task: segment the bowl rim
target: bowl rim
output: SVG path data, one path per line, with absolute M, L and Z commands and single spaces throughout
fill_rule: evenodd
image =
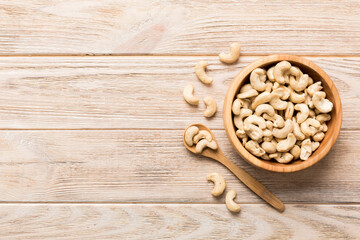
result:
M 310 60 L 295 55 L 281 54 L 276 55 L 271 55 L 260 58 L 252 62 L 242 69 L 231 82 L 225 97 L 223 109 L 223 120 L 225 129 L 229 140 L 238 153 L 244 160 L 257 167 L 274 172 L 293 172 L 302 170 L 312 166 L 323 158 L 330 150 L 335 143 L 339 135 L 342 122 L 342 108 L 340 96 L 333 81 L 331 79 L 322 69 Z M 317 73 L 321 78 L 330 88 L 334 98 L 334 107 L 333 112 L 335 109 L 336 120 L 333 127 L 333 134 L 321 152 L 316 152 L 315 156 L 299 164 L 294 165 L 288 164 L 283 164 L 283 166 L 277 166 L 267 163 L 267 161 L 256 157 L 247 151 L 238 138 L 235 133 L 235 128 L 232 117 L 232 106 L 233 100 L 238 90 L 239 85 L 242 84 L 243 80 L 256 68 L 266 64 L 276 63 L 284 60 L 297 63 L 306 66 Z

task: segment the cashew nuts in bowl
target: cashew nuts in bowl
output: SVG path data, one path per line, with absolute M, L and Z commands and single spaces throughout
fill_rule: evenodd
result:
M 289 61 L 280 61 L 264 68 L 260 67 L 256 67 L 249 73 L 248 82 L 241 87 L 232 104 L 233 122 L 237 136 L 242 144 L 248 152 L 257 157 L 267 161 L 276 161 L 279 163 L 286 164 L 298 159 L 306 161 L 320 145 L 325 136 L 328 129 L 327 122 L 332 119 L 330 113 L 333 109 L 334 104 L 326 97 L 321 81 L 315 81 L 306 73 L 304 74 L 302 69 L 297 66 L 293 66 Z

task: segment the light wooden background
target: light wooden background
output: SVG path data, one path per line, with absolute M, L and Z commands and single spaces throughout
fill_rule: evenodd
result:
M 0 239 L 7 239 L 224 239 L 360 239 L 360 1 L 211 1 L 207 0 L 169 1 L 110 0 L 96 1 L 64 1 L 40 0 L 36 1 L 0 0 Z M 231 147 L 225 134 L 222 119 L 222 104 L 228 85 L 240 69 L 261 56 L 276 53 L 289 53 L 305 56 L 323 68 L 334 81 L 341 95 L 344 119 L 339 139 L 328 156 L 315 166 L 300 172 L 289 174 L 272 173 L 257 169 L 244 162 Z M 181 139 L 182 131 L 188 124 L 201 122 L 212 128 L 226 156 L 258 179 L 286 203 L 286 211 L 281 214 L 272 209 L 245 187 L 223 167 L 208 159 L 195 157 L 184 149 Z M 218 171 L 227 179 L 228 188 L 237 190 L 242 209 L 240 215 L 233 215 L 226 210 L 223 198 L 215 199 L 210 194 L 213 185 L 205 180 L 206 173 Z M 182 88 L 188 83 L 194 83 L 197 96 L 213 95 L 218 103 L 218 112 L 212 120 L 202 118 L 203 104 L 197 108 L 188 106 L 182 98 Z M 218 52 L 227 50 L 232 41 L 241 42 L 242 56 L 237 64 L 228 66 L 220 63 L 217 58 Z M 206 87 L 196 80 L 193 71 L 194 64 L 201 59 L 210 61 L 209 73 L 215 80 L 211 87 Z

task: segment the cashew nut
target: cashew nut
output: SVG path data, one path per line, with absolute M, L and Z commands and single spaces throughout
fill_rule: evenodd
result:
M 267 104 L 261 104 L 257 106 L 255 110 L 255 114 L 258 116 L 260 116 L 264 113 L 266 113 L 270 116 L 274 116 L 275 115 L 275 111 L 274 109 L 271 105 Z
M 186 86 L 183 91 L 183 96 L 186 102 L 192 105 L 198 105 L 199 101 L 198 97 L 197 97 L 193 95 L 194 89 L 193 85 L 191 84 L 190 84 Z
M 314 104 L 313 104 L 311 96 L 308 94 L 306 94 L 305 99 L 305 104 L 307 104 L 310 109 L 313 109 L 314 108 Z
M 280 87 L 280 84 L 278 82 L 274 82 L 272 89 L 275 90 Z
M 295 159 L 299 159 L 301 151 L 300 147 L 296 145 L 290 150 L 291 155 L 292 154 L 294 158 Z
M 295 66 L 292 66 L 289 71 L 290 76 L 288 77 L 290 78 L 294 78 L 295 76 L 296 80 L 300 80 L 299 79 L 303 74 L 299 68 Z
M 268 154 L 265 153 L 265 154 L 261 156 L 262 159 L 267 160 L 271 160 L 271 159 Z
M 273 122 L 269 121 L 264 122 L 266 123 L 266 127 L 267 129 L 272 130 L 273 128 L 273 124 L 274 126 Z
M 252 140 L 257 141 L 261 140 L 261 139 L 263 136 L 263 131 L 258 127 L 252 124 L 246 124 L 245 122 L 244 126 L 244 130 L 245 132 Z M 253 114 L 252 116 L 254 116 Z
M 241 93 L 238 94 L 237 97 L 238 98 L 242 99 L 254 97 L 258 95 L 259 95 L 257 91 L 254 89 L 249 89 L 248 91 Z
M 252 103 L 251 107 L 253 108 L 251 109 L 256 109 L 257 106 L 261 104 L 263 104 L 269 102 L 272 98 L 273 100 L 273 95 L 271 93 L 267 92 L 263 92 L 257 96 L 256 97 Z
M 206 109 L 203 114 L 204 114 L 204 116 L 209 118 L 210 117 L 211 117 L 216 113 L 217 109 L 217 105 L 215 100 L 211 97 L 208 96 L 203 99 L 203 100 L 206 106 Z
M 239 129 L 243 129 L 243 120 L 244 118 L 249 116 L 252 115 L 253 111 L 249 109 L 243 108 L 240 110 L 240 114 L 235 116 L 234 118 L 234 122 L 235 126 Z
M 303 134 L 307 137 L 309 137 L 315 134 L 313 130 L 309 127 L 311 126 L 315 128 L 320 128 L 321 125 L 320 122 L 315 119 L 311 118 L 307 118 L 303 123 L 301 123 L 300 127 Z
M 312 98 L 314 94 L 314 93 L 319 91 L 322 90 L 323 87 L 321 86 L 321 82 L 319 81 L 311 85 L 307 88 L 307 92 Z
M 308 82 L 308 86 L 312 85 L 314 82 L 312 78 L 310 77 L 309 76 Z
M 325 136 L 326 135 L 322 132 L 319 132 L 314 135 L 312 137 L 315 142 L 319 142 L 322 141 Z
M 236 42 L 235 42 L 230 45 L 230 53 L 225 53 L 223 52 L 219 54 L 219 58 L 221 62 L 230 64 L 236 62 L 238 59 L 240 55 L 240 44 Z
M 249 84 L 245 84 L 241 87 L 239 92 L 242 93 L 246 92 L 254 88 L 250 85 L 252 84 L 247 83 Z
M 185 132 L 185 141 L 187 145 L 191 147 L 192 145 L 193 147 L 194 141 L 193 139 L 195 135 L 199 133 L 199 128 L 195 126 L 192 126 L 188 128 L 187 129 Z
M 265 70 L 260 68 L 257 68 L 251 72 L 250 77 L 250 83 L 253 88 L 258 91 L 264 91 L 266 87 L 265 80 L 266 82 L 266 72 Z
M 293 132 L 297 140 L 304 140 L 305 138 L 305 136 L 300 129 L 300 127 L 296 120 L 295 121 L 295 117 L 292 118 L 292 119 L 294 126 Z
M 273 94 L 275 94 L 279 96 L 281 100 L 287 100 L 289 98 L 292 91 L 288 88 L 284 86 L 279 86 L 277 89 L 273 90 Z
M 311 143 L 312 145 L 312 152 L 314 152 L 320 145 L 320 143 L 318 142 L 313 142 Z
M 272 67 L 267 70 L 267 75 L 268 79 L 272 82 L 275 82 L 275 80 L 274 76 L 273 71 L 275 67 Z
M 273 136 L 277 138 L 285 138 L 289 135 L 288 134 L 292 132 L 294 128 L 294 124 L 293 124 L 292 120 L 289 119 L 285 121 L 285 126 L 282 128 L 274 128 L 273 131 Z
M 280 154 L 279 152 L 279 156 L 274 157 L 276 161 L 278 161 L 280 163 L 288 163 L 293 159 L 293 155 L 290 153 L 282 153 Z
M 259 143 L 252 140 L 251 140 L 249 141 L 245 144 L 245 148 L 251 153 L 256 156 L 259 157 L 265 154 L 265 150 L 261 148 L 259 144 L 257 144 Z
M 261 145 L 262 149 L 266 151 L 265 152 L 269 153 L 271 154 L 276 152 L 276 146 L 274 146 L 274 144 L 270 142 L 266 141 L 264 141 Z
M 236 129 L 236 134 L 238 138 L 242 139 L 247 137 L 247 136 L 244 130 L 242 129 L 238 129 L 237 131 Z
M 277 152 L 275 153 L 269 154 L 269 155 L 270 158 L 274 158 L 275 159 L 280 157 L 281 155 L 282 154 Z
M 266 86 L 265 91 L 267 92 L 271 92 L 272 90 L 273 85 L 270 81 L 266 81 L 265 84 Z
M 272 132 L 272 131 L 268 129 L 264 129 L 266 130 L 263 130 L 263 137 L 264 135 L 263 140 L 263 141 L 267 142 L 265 141 L 269 142 L 273 139 Z
M 306 74 L 302 75 L 298 78 L 290 77 L 290 79 L 289 83 L 291 88 L 298 92 L 302 91 L 307 87 L 309 80 L 309 76 Z
M 254 115 L 251 115 L 245 119 L 244 122 L 245 125 L 256 124 L 259 128 L 264 129 L 266 128 L 266 126 L 264 118 Z
M 276 64 L 274 69 L 273 72 L 275 80 L 280 84 L 283 84 L 289 81 L 289 71 L 291 67 L 291 65 L 290 63 L 286 61 L 283 61 Z
M 276 93 L 272 93 L 271 95 L 270 104 L 274 109 L 279 110 L 285 110 L 287 106 L 287 102 L 285 101 L 280 100 L 280 96 Z
M 321 131 L 326 132 L 327 132 L 328 128 L 326 124 L 324 122 L 321 126 Z
M 206 61 L 201 61 L 197 63 L 195 67 L 195 72 L 199 80 L 205 84 L 211 84 L 213 81 L 213 79 L 206 74 L 205 70 L 208 65 L 208 62 Z
M 293 91 L 292 91 L 289 98 L 291 102 L 296 103 L 301 103 L 305 101 L 305 95 L 306 97 L 305 93 L 299 94 Z
M 193 142 L 197 144 L 201 139 L 205 139 L 209 142 L 213 141 L 212 140 L 212 136 L 211 133 L 205 130 L 200 130 L 193 138 Z
M 200 140 L 196 145 L 196 150 L 195 148 L 196 153 L 200 153 L 207 147 L 213 150 L 216 150 L 218 147 L 216 142 L 214 141 L 209 142 L 208 140 L 204 139 Z
M 327 113 L 331 111 L 333 107 L 333 103 L 329 101 L 329 100 L 325 98 L 326 96 L 325 92 L 319 91 L 321 92 L 315 92 L 312 98 L 312 102 L 314 103 L 315 108 L 321 112 L 322 113 Z
M 211 181 L 214 183 L 214 187 L 212 191 L 212 195 L 216 197 L 222 195 L 226 187 L 226 183 L 224 178 L 218 173 L 211 173 L 206 176 L 207 181 Z
M 315 119 L 319 121 L 321 124 L 325 122 L 330 120 L 331 119 L 331 115 L 327 114 L 320 114 L 316 116 Z
M 226 203 L 226 207 L 227 207 L 229 211 L 234 212 L 240 212 L 241 208 L 239 204 L 237 204 L 234 200 L 237 194 L 235 190 L 231 190 L 227 192 L 225 201 Z
M 309 116 L 310 118 L 314 118 L 315 116 L 315 111 L 311 110 L 309 110 Z
M 303 122 L 308 118 L 309 114 L 309 109 L 307 105 L 305 104 L 296 104 L 294 108 L 297 111 L 299 111 L 296 116 L 297 122 L 298 124 L 299 122 L 299 124 Z
M 288 102 L 287 104 L 287 108 L 285 110 L 285 120 L 289 119 L 293 119 L 292 118 L 294 111 L 294 104 L 292 102 Z
M 273 122 L 273 126 L 279 128 L 280 128 L 284 127 L 285 123 L 283 118 L 280 115 L 276 114 L 274 116 L 270 116 L 265 113 L 264 112 L 263 116 L 265 120 L 269 120 Z
M 277 147 L 276 146 L 277 151 L 282 152 L 287 152 L 291 149 L 292 149 L 296 142 L 296 138 L 293 133 L 289 133 L 287 136 L 286 140 L 281 140 L 283 141 L 278 142 Z
M 302 160 L 307 160 L 310 156 L 312 153 L 312 145 L 310 139 L 306 139 L 301 143 L 301 147 L 300 158 Z

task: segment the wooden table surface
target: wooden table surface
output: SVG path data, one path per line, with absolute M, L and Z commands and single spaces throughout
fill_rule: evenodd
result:
M 360 239 L 360 9 L 360 1 L 219 1 L 213 0 L 165 1 L 115 0 L 93 1 L 63 1 L 41 0 L 36 1 L 0 0 L 0 235 L 1 239 L 220 239 Z M 306 170 L 289 174 L 272 173 L 252 167 L 239 157 L 227 139 L 222 120 L 222 106 L 225 93 L 231 81 L 241 68 L 262 56 L 277 53 L 301 55 L 313 61 L 325 70 L 334 81 L 340 93 L 343 106 L 343 124 L 339 138 L 331 152 L 321 162 Z M 184 148 L 181 137 L 185 126 L 196 122 L 204 123 L 213 130 L 226 156 L 254 176 L 286 203 L 286 210 L 281 215 L 252 193 L 222 166 L 208 159 L 195 157 Z M 208 172 L 219 172 L 226 178 L 229 188 L 237 191 L 242 210 L 238 216 L 229 213 L 224 204 L 224 198 L 216 199 L 211 196 L 212 184 L 206 181 L 205 177 Z M 202 115 L 205 106 L 191 107 L 182 99 L 182 88 L 189 83 L 194 84 L 196 93 L 201 98 L 208 94 L 215 97 L 218 104 L 218 114 L 208 121 Z M 225 65 L 219 62 L 217 53 L 228 50 L 229 44 L 235 41 L 242 45 L 242 56 L 237 64 Z M 209 74 L 215 79 L 212 87 L 206 87 L 196 79 L 192 68 L 200 59 L 209 61 Z

